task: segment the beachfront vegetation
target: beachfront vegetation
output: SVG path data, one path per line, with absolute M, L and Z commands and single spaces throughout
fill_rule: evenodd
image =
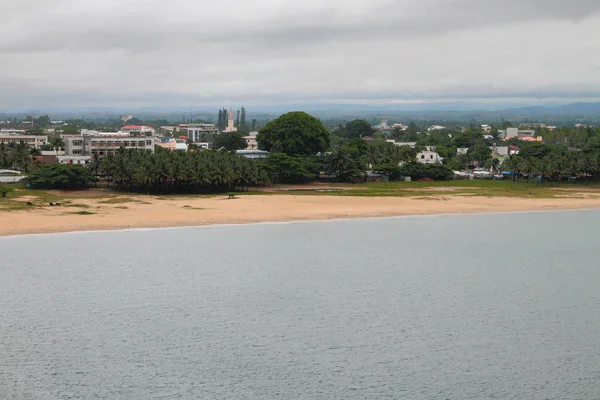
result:
M 34 188 L 78 189 L 86 187 L 91 180 L 91 175 L 89 171 L 81 165 L 63 164 L 47 164 L 40 165 L 33 169 L 24 180 L 25 183 Z
M 547 180 L 560 181 L 566 179 L 573 181 L 577 179 L 585 181 L 600 181 L 600 146 L 588 146 L 580 150 L 571 150 L 565 146 L 559 145 L 546 145 L 539 143 L 531 143 L 522 147 L 518 155 L 513 155 L 507 158 L 501 166 L 503 170 L 512 172 L 513 180 L 518 180 L 521 176 L 527 179 L 536 178 L 541 182 Z
M 257 163 L 226 151 L 218 152 L 211 151 L 193 152 L 172 152 L 160 149 L 155 154 L 148 151 L 128 150 L 121 149 L 114 155 L 110 155 L 103 159 L 101 164 L 100 173 L 117 189 L 137 192 L 158 194 L 169 193 L 191 193 L 224 192 L 246 189 L 250 186 L 268 183 L 268 177 Z

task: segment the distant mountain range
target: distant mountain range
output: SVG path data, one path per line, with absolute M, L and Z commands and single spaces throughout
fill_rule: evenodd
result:
M 494 109 L 495 107 L 487 105 L 490 109 L 481 108 L 481 104 L 465 103 L 429 103 L 393 104 L 306 104 L 247 107 L 249 119 L 255 118 L 262 120 L 276 117 L 285 112 L 296 110 L 303 110 L 321 118 L 348 120 L 356 118 L 376 118 L 385 117 L 395 120 L 420 120 L 463 123 L 474 122 L 494 122 L 502 119 L 519 122 L 525 121 L 564 124 L 573 122 L 586 123 L 600 123 L 600 102 L 578 102 L 560 105 L 544 106 L 526 106 Z M 215 120 L 220 106 L 215 106 L 213 111 L 204 107 L 198 110 L 175 111 L 156 108 L 142 108 L 125 110 L 137 118 L 144 119 L 166 119 L 172 121 L 180 121 L 184 118 Z M 84 118 L 89 119 L 115 119 L 125 111 L 109 108 L 98 108 L 74 111 L 35 111 L 36 115 L 48 114 L 54 119 Z M 30 113 L 0 114 L 0 118 L 9 116 L 24 117 Z

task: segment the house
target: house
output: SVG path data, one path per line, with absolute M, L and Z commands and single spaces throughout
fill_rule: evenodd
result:
M 258 150 L 258 145 L 257 141 L 256 136 L 245 136 L 244 139 L 246 142 L 246 150 Z
M 535 130 L 522 130 L 518 128 L 511 127 L 504 130 L 498 130 L 498 133 L 500 137 L 507 139 L 521 137 L 534 137 L 535 135 Z
M 509 154 L 509 147 L 507 146 L 499 146 L 493 145 L 495 146 L 489 146 L 489 147 L 492 151 L 492 156 L 495 157 L 503 157 Z
M 389 176 L 387 175 L 382 174 L 370 171 L 366 173 L 365 177 L 365 181 L 368 182 L 389 182 Z
M 457 156 L 464 155 L 466 155 L 467 154 L 469 149 L 468 147 L 463 147 L 465 148 L 457 148 Z
M 435 147 L 431 146 L 427 146 L 425 150 L 418 153 L 416 158 L 419 163 L 426 164 L 437 164 L 442 162 L 443 158 L 435 151 Z
M 162 148 L 172 151 L 184 151 L 184 152 L 188 150 L 188 146 L 185 142 L 184 140 L 178 140 L 172 139 L 164 142 L 158 143 L 156 145 Z
M 482 124 L 481 127 L 482 131 L 486 133 L 492 132 L 491 131 L 492 128 L 491 125 L 487 124 Z
M 417 142 L 398 142 L 394 140 L 385 140 L 389 143 L 391 143 L 397 146 L 407 146 L 411 148 L 415 148 Z

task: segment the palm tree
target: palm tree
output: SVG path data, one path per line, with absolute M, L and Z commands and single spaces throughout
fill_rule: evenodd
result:
M 56 153 L 56 157 L 58 158 L 58 153 L 61 148 L 64 147 L 64 142 L 61 138 L 60 136 L 54 136 L 50 138 L 49 143 L 51 147 L 53 147 Z

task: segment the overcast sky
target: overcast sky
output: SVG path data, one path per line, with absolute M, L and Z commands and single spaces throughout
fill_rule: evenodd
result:
M 523 102 L 589 100 L 600 99 L 600 0 L 233 0 L 229 1 L 187 0 L 4 0 L 0 2 L 0 107 L 6 110 L 24 110 L 37 108 L 104 107 L 136 108 L 150 106 L 174 109 L 182 106 L 195 108 L 244 105 L 323 103 L 433 102 L 440 101 Z

